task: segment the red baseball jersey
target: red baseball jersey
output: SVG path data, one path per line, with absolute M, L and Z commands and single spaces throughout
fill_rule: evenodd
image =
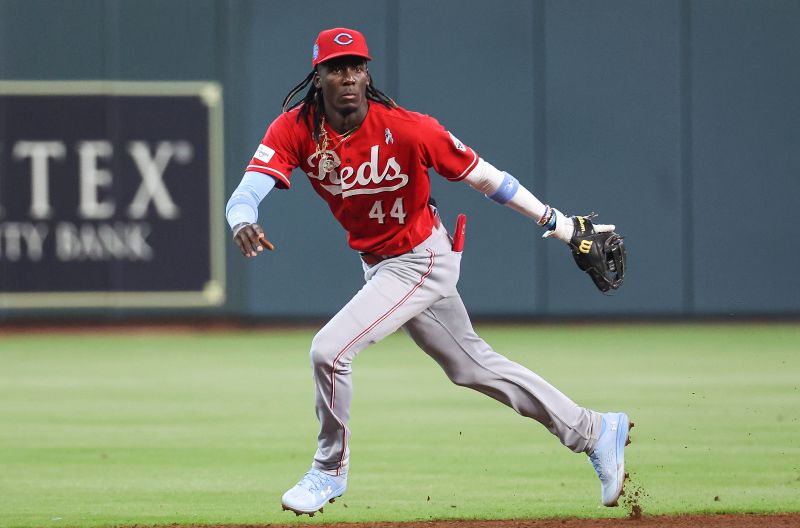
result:
M 478 155 L 450 133 L 432 117 L 400 108 L 390 109 L 381 104 L 369 101 L 369 110 L 363 123 L 356 131 L 343 139 L 325 123 L 333 163 L 322 163 L 310 131 L 303 121 L 297 122 L 299 107 L 278 117 L 269 127 L 247 170 L 265 173 L 275 178 L 279 187 L 289 188 L 291 171 L 298 166 L 306 173 L 314 189 L 327 203 L 333 214 L 347 232 L 349 246 L 358 251 L 387 255 L 403 254 L 422 242 L 431 234 L 436 220 L 428 204 L 430 194 L 429 167 L 452 182 L 462 180 L 478 163 Z

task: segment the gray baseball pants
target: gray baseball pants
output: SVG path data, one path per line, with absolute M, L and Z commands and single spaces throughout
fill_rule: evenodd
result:
M 474 332 L 468 314 L 456 289 L 460 268 L 461 254 L 453 251 L 450 239 L 444 227 L 438 227 L 427 240 L 406 254 L 383 261 L 371 267 L 364 265 L 366 284 L 313 338 L 310 355 L 316 386 L 316 413 L 321 425 L 313 467 L 334 475 L 344 475 L 348 469 L 350 432 L 348 425 L 352 391 L 351 362 L 361 350 L 402 328 L 413 338 L 417 345 L 439 364 L 453 383 L 479 391 L 503 403 L 522 415 L 539 421 L 566 446 L 576 452 L 590 452 L 600 434 L 601 418 L 599 413 L 580 407 L 535 373 L 497 353 Z

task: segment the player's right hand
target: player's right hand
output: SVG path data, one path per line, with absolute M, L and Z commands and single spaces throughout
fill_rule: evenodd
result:
M 272 250 L 273 246 L 265 237 L 264 232 L 260 226 L 254 223 L 238 226 L 233 235 L 233 239 L 236 244 L 244 256 L 249 258 L 256 256 L 266 248 Z

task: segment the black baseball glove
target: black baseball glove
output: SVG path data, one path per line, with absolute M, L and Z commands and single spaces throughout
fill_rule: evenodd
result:
M 622 236 L 614 232 L 596 232 L 591 220 L 597 215 L 592 214 L 585 216 L 575 216 L 570 219 L 574 222 L 574 233 L 569 242 L 574 259 L 580 269 L 587 272 L 598 289 L 604 293 L 618 288 L 622 285 L 626 268 L 626 253 Z

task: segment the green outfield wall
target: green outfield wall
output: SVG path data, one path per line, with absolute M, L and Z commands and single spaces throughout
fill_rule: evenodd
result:
M 196 195 L 208 209 L 194 214 L 189 202 L 176 204 L 209 236 L 166 259 L 176 270 L 143 267 L 142 282 L 160 276 L 154 288 L 170 292 L 167 278 L 198 270 L 203 302 L 129 301 L 105 293 L 97 303 L 24 302 L 8 295 L 34 273 L 54 277 L 14 249 L 12 213 L 32 193 L 23 135 L 65 144 L 63 170 L 54 160 L 50 180 L 71 178 L 67 163 L 87 137 L 48 136 L 49 117 L 32 111 L 30 120 L 10 120 L 18 100 L 0 102 L 0 216 L 0 320 L 72 315 L 118 318 L 144 314 L 241 316 L 260 320 L 331 316 L 361 285 L 360 259 L 346 247 L 345 235 L 297 170 L 290 191 L 273 191 L 262 207 L 260 220 L 279 250 L 246 262 L 229 241 L 222 207 L 286 93 L 310 71 L 311 46 L 321 28 L 355 26 L 366 35 L 374 61 L 369 65 L 376 85 L 405 107 L 433 115 L 489 162 L 513 174 L 539 197 L 569 213 L 597 212 L 626 235 L 630 269 L 623 288 L 610 297 L 598 293 L 559 243 L 540 239 L 540 228 L 513 212 L 493 204 L 463 184 L 451 184 L 432 173 L 433 193 L 449 226 L 462 211 L 470 218 L 459 289 L 474 316 L 596 316 L 800 315 L 800 244 L 795 228 L 800 187 L 800 1 L 786 0 L 455 1 L 268 1 L 0 0 L 0 83 L 31 81 L 38 87 L 71 81 L 111 81 L 106 132 L 119 135 L 117 93 L 131 83 L 201 89 L 193 96 L 215 108 L 197 122 L 203 127 L 219 118 L 220 133 L 203 146 L 220 157 L 197 169 L 216 183 L 219 196 Z M 169 128 L 155 115 L 142 123 L 152 151 L 171 138 L 158 136 Z M 107 276 L 111 290 L 122 285 L 126 267 L 114 262 L 99 271 L 86 266 L 86 274 Z M 146 216 L 153 244 L 182 245 Z M 94 158 L 125 175 L 124 160 L 99 155 Z M 177 177 L 161 175 L 164 188 L 176 198 Z M 49 279 L 31 281 L 46 290 Z M 94 189 L 112 190 L 96 179 Z M 131 150 L 130 140 L 114 150 Z

